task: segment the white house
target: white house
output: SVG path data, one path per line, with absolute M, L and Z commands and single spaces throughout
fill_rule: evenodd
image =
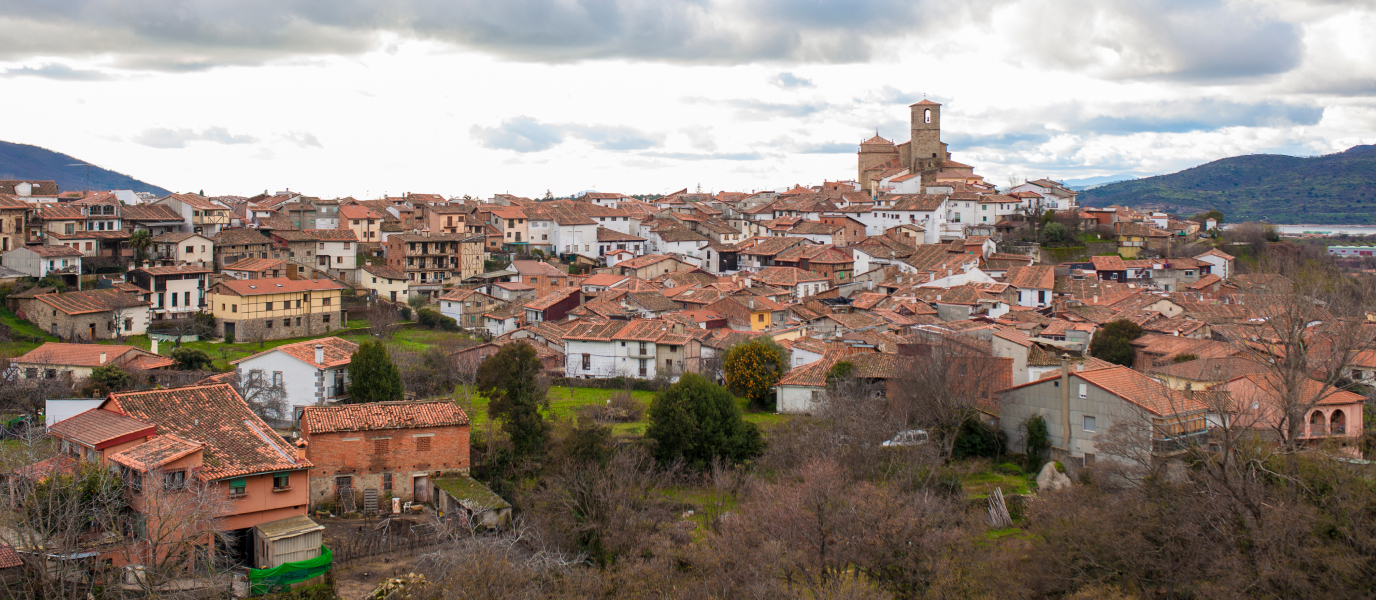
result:
M 1055 210 L 1059 212 L 1069 212 L 1078 206 L 1076 200 L 1078 192 L 1071 190 L 1060 183 L 1045 179 L 1029 181 L 1014 187 L 1008 191 L 1013 192 L 1031 191 L 1040 194 L 1043 198 L 1042 203 L 1044 208 Z
M 1052 301 L 1055 278 L 1054 267 L 1041 265 L 1021 266 L 1010 267 L 1005 276 L 1005 282 L 1018 290 L 1018 306 L 1041 308 L 1049 305 Z
M 1229 278 L 1233 273 L 1233 268 L 1235 257 L 1222 252 L 1216 249 L 1213 249 L 1193 258 L 1211 264 L 1210 273 L 1216 275 L 1225 280 Z M 4 266 L 9 266 L 8 263 Z
M 242 387 L 262 393 L 270 393 L 279 386 L 288 404 L 297 408 L 293 414 L 300 413 L 299 407 L 323 405 L 328 402 L 348 399 L 349 379 L 347 369 L 358 344 L 335 337 L 327 337 L 280 346 L 233 362 Z
M 678 358 L 676 369 L 682 369 L 685 348 L 691 338 L 682 332 L 683 324 L 652 320 L 613 321 L 602 323 L 577 323 L 565 336 L 566 377 L 589 378 L 610 378 L 620 376 L 649 379 L 655 378 L 662 366 L 660 356 L 669 365 L 674 365 L 674 357 Z
M 152 319 L 157 320 L 187 318 L 192 314 L 200 311 L 205 304 L 205 297 L 209 287 L 209 281 L 213 270 L 207 267 L 192 265 L 150 267 L 131 270 L 125 274 L 125 280 L 151 292 L 150 298 Z
M 455 319 L 460 326 L 470 329 L 486 328 L 486 322 L 484 314 L 507 305 L 506 301 L 497 298 L 472 289 L 455 288 L 437 299 L 441 314 Z
M 176 232 L 178 233 L 164 233 L 151 238 L 154 244 L 152 256 L 157 261 L 175 264 L 195 263 L 214 264 L 214 240 L 198 234 Z
M 32 246 L 20 247 L 0 255 L 0 265 L 40 279 L 55 271 L 63 272 L 80 273 L 81 269 L 82 251 L 66 246 L 55 245 L 51 246 Z

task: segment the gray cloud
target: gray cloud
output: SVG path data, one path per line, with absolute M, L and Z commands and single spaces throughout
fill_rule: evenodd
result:
M 1010 39 L 1023 40 L 1014 59 L 1070 70 L 1086 70 L 1117 78 L 1163 78 L 1215 82 L 1222 80 L 1253 78 L 1284 73 L 1300 65 L 1304 49 L 1302 26 L 1268 13 L 1267 7 L 1221 0 L 1167 0 L 1163 2 L 1144 3 L 1133 0 L 1052 0 L 1042 2 L 1016 22 L 1020 31 L 1010 32 Z
M 164 149 L 172 149 L 185 148 L 189 143 L 201 141 L 223 144 L 243 144 L 256 142 L 257 138 L 247 135 L 233 135 L 225 127 L 213 126 L 197 131 L 185 128 L 172 129 L 168 128 L 151 128 L 145 130 L 133 138 L 134 142 L 150 147 Z
M 303 131 L 293 131 L 282 135 L 283 139 L 287 141 L 295 144 L 303 148 L 323 148 L 323 146 L 319 141 L 312 133 Z
M 824 102 L 782 103 L 773 103 L 750 99 L 709 100 L 700 98 L 684 100 L 688 102 L 698 102 L 730 107 L 737 109 L 742 117 L 753 118 L 769 118 L 782 117 L 797 118 L 806 117 L 828 109 L 832 106 Z
M 559 62 L 605 58 L 737 64 L 766 59 L 831 63 L 864 61 L 888 41 L 986 18 L 990 8 L 1008 0 L 980 0 L 958 3 L 929 0 L 874 0 L 862 3 L 809 0 L 656 0 L 587 0 L 579 2 L 548 0 L 513 0 L 489 3 L 479 0 L 398 0 L 384 3 L 338 2 L 323 0 L 245 0 L 234 3 L 186 2 L 179 0 L 146 0 L 131 3 L 118 0 L 13 0 L 0 9 L 0 30 L 27 32 L 8 40 L 0 57 L 113 55 L 123 67 L 192 71 L 222 64 L 255 64 L 289 56 L 356 53 L 384 47 L 383 34 L 444 42 L 520 60 Z M 878 21 L 906 23 L 904 28 L 875 28 Z
M 773 82 L 777 86 L 785 88 L 815 87 L 812 80 L 796 76 L 790 72 L 780 72 Z
M 601 150 L 616 151 L 641 150 L 656 147 L 663 143 L 665 136 L 661 134 L 643 132 L 629 127 L 571 124 L 558 124 L 542 123 L 529 116 L 520 116 L 504 121 L 496 127 L 472 126 L 469 135 L 482 146 L 491 149 L 512 150 L 518 152 L 538 152 L 547 150 L 561 143 L 567 138 L 575 138 L 584 140 Z
M 89 70 L 75 69 L 68 65 L 57 63 L 46 63 L 36 67 L 22 67 L 15 69 L 5 69 L 1 75 L 9 77 L 28 76 L 67 81 L 98 81 L 112 79 L 112 75 L 96 70 Z
M 857 144 L 852 143 L 834 142 L 828 143 L 818 143 L 804 144 L 794 148 L 792 152 L 804 154 L 853 154 L 857 152 L 858 148 Z

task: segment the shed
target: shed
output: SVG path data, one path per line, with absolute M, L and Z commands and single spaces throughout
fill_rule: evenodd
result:
M 324 527 L 316 523 L 306 516 L 297 516 L 261 524 L 254 527 L 254 534 L 258 560 L 262 569 L 274 568 L 285 563 L 305 561 L 320 556 Z
M 438 478 L 433 483 L 437 491 L 436 506 L 445 513 L 453 515 L 465 514 L 476 526 L 490 528 L 502 528 L 511 521 L 511 505 L 480 482 L 470 477 Z

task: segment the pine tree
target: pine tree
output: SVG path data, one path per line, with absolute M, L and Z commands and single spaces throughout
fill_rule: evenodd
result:
M 525 342 L 507 345 L 483 362 L 478 372 L 477 389 L 489 398 L 489 417 L 502 421 L 502 428 L 510 437 L 517 458 L 541 457 L 545 454 L 550 435 L 550 426 L 539 412 L 539 408 L 546 403 L 545 392 L 537 380 L 542 366 L 534 349 Z
M 681 458 L 690 466 L 699 469 L 709 466 L 715 458 L 737 463 L 759 455 L 765 446 L 758 427 L 744 421 L 740 408 L 730 392 L 697 374 L 687 372 L 678 382 L 656 395 L 649 410 L 650 423 L 645 436 L 655 441 L 655 456 L 662 463 L 669 463 Z
M 1134 322 L 1126 320 L 1118 320 L 1106 324 L 1093 335 L 1090 346 L 1090 355 L 1108 362 L 1131 367 L 1136 353 L 1130 342 L 1144 334 L 1143 329 Z
M 379 341 L 364 341 L 352 356 L 348 369 L 350 380 L 349 403 L 361 403 L 402 400 L 405 395 L 399 371 L 390 358 L 384 345 Z

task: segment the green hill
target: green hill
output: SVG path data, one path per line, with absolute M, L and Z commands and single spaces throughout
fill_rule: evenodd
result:
M 1109 184 L 1081 192 L 1079 199 L 1083 206 L 1101 207 L 1116 204 L 1137 208 L 1162 209 L 1181 214 L 1192 214 L 1212 209 L 1222 210 L 1229 222 L 1266 219 L 1279 224 L 1376 224 L 1376 145 L 1362 145 L 1339 153 L 1309 158 L 1275 155 L 1247 155 L 1223 159 L 1171 174 Z
M 37 146 L 0 141 L 0 179 L 41 180 L 54 180 L 61 191 L 79 191 L 87 188 L 87 171 L 85 167 L 68 165 L 85 162 L 68 155 L 48 150 Z M 123 174 L 92 166 L 89 170 L 89 188 L 95 190 L 111 190 L 126 189 L 138 192 L 147 192 L 162 196 L 170 194 L 168 190 L 133 178 Z

